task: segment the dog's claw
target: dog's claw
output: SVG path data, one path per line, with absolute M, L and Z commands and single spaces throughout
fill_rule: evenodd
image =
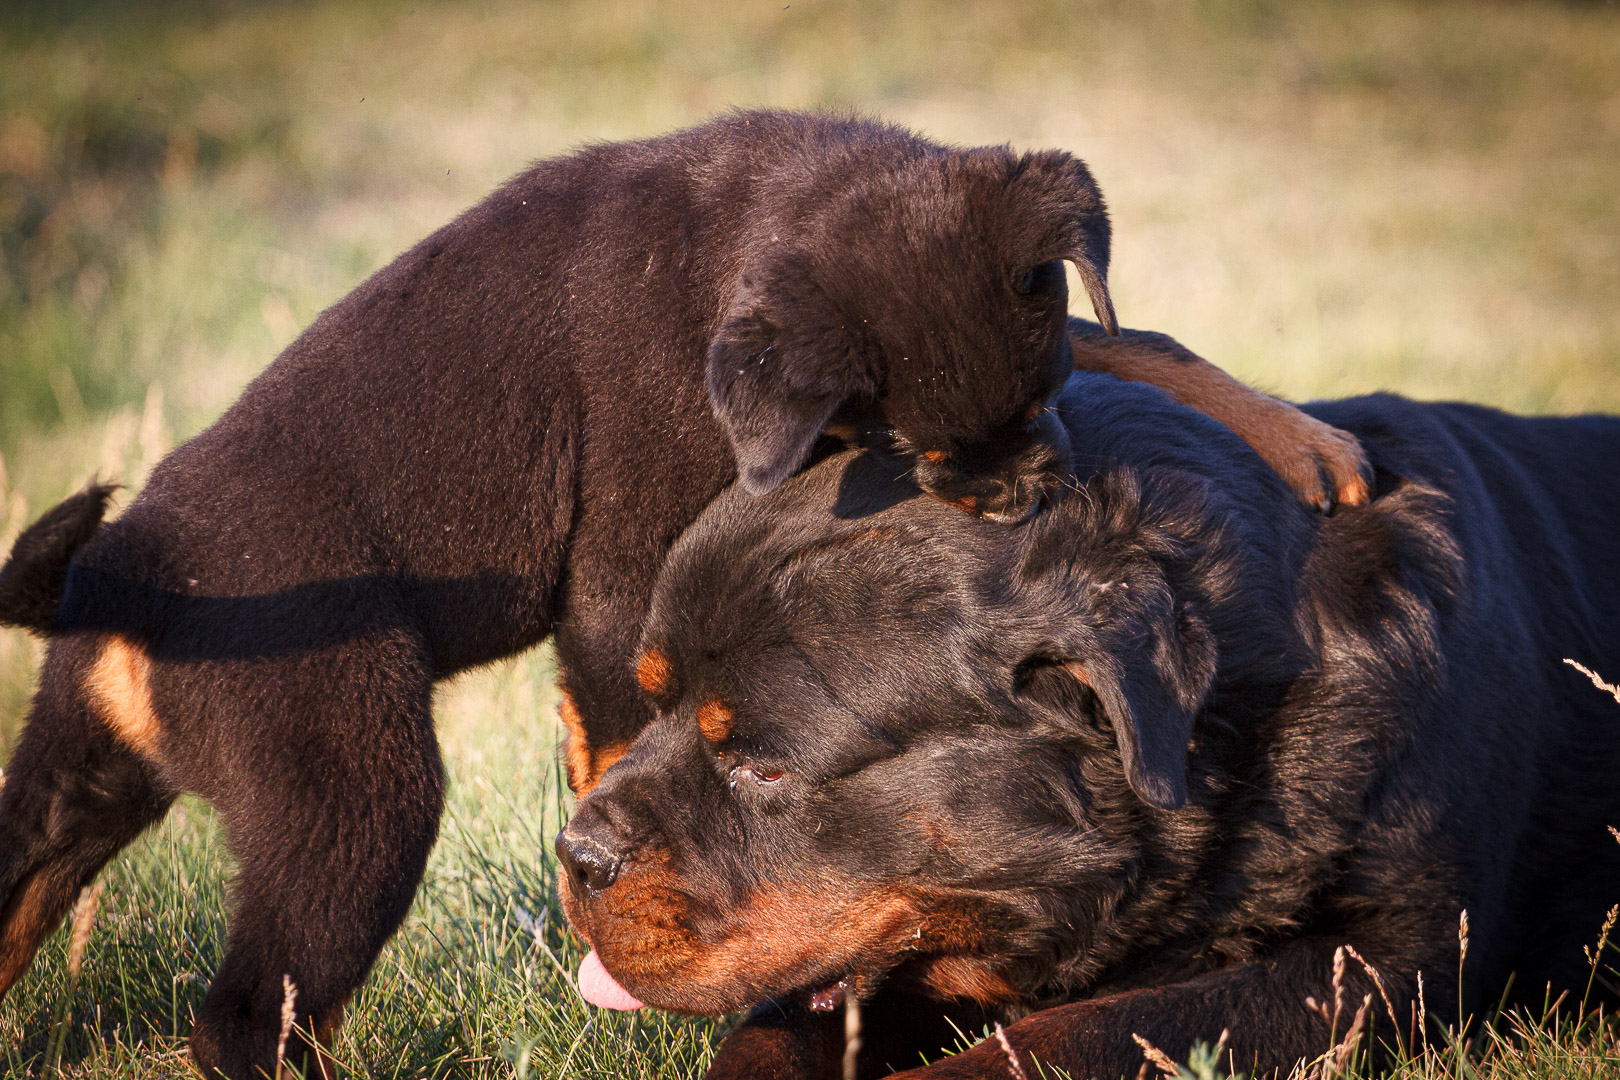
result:
M 1287 405 L 1291 442 L 1284 444 L 1272 443 L 1262 452 L 1303 502 L 1321 513 L 1330 513 L 1338 506 L 1360 506 L 1369 502 L 1371 491 L 1369 479 L 1372 474 L 1370 463 L 1360 442 L 1352 435 Z

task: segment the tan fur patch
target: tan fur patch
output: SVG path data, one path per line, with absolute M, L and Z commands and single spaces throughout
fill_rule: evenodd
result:
M 1092 687 L 1093 685 L 1089 672 L 1084 662 L 1076 660 L 1067 662 L 1062 665 L 1067 672 L 1078 681 L 1088 687 Z
M 794 985 L 812 973 L 853 972 L 867 950 L 884 955 L 902 950 L 923 920 L 906 894 L 897 888 L 854 893 L 843 883 L 804 882 L 755 890 L 740 904 L 694 926 L 691 896 L 663 853 L 649 853 L 631 862 L 613 887 L 584 900 L 563 889 L 561 897 L 569 922 L 596 946 L 609 970 L 633 993 L 649 1004 L 694 1013 L 727 1012 L 747 1005 L 760 984 Z
M 598 747 L 590 745 L 582 717 L 570 692 L 564 689 L 557 707 L 558 713 L 568 733 L 565 742 L 565 760 L 570 788 L 579 797 L 585 796 L 599 783 L 602 776 L 629 748 L 625 743 L 613 743 Z
M 919 980 L 938 996 L 945 998 L 967 998 L 984 1006 L 1015 1000 L 1017 995 L 1004 978 L 992 968 L 991 962 L 984 958 L 965 955 L 948 955 L 929 959 Z
M 0 918 L 0 997 L 27 971 L 40 944 L 55 928 L 65 914 L 74 894 L 45 871 L 37 871 L 22 881 L 13 893 L 12 900 Z
M 946 460 L 947 455 L 945 451 L 939 450 L 931 450 L 923 453 L 922 457 L 929 462 L 937 464 Z
M 85 684 L 97 713 L 119 740 L 142 757 L 155 760 L 159 755 L 160 726 L 152 702 L 150 687 L 151 661 L 138 645 L 123 636 L 115 635 L 107 639 L 90 670 Z
M 672 687 L 673 667 L 668 657 L 660 647 L 654 646 L 643 653 L 638 662 L 636 672 L 638 684 L 647 694 L 658 695 L 666 694 Z
M 1289 404 L 1249 387 L 1171 339 L 1126 329 L 1117 340 L 1070 335 L 1076 369 L 1112 374 L 1121 379 L 1158 386 L 1179 402 L 1221 422 L 1251 446 L 1285 480 L 1301 500 L 1325 510 L 1334 498 L 1348 505 L 1363 505 L 1371 495 L 1361 474 L 1366 459 L 1358 440 Z
M 924 980 L 944 994 L 987 1003 L 1014 999 L 1014 991 L 996 971 L 1002 944 L 988 929 L 983 913 L 963 905 L 920 894 L 904 886 L 812 878 L 758 887 L 719 909 L 695 902 L 690 888 L 664 850 L 637 852 L 611 888 L 582 897 L 574 895 L 564 874 L 559 881 L 560 897 L 569 923 L 600 952 L 607 967 L 634 994 L 649 1004 L 694 1013 L 726 1012 L 749 1004 L 762 986 L 786 987 L 849 975 L 858 984 L 912 955 L 924 961 Z
M 702 733 L 707 740 L 713 743 L 723 742 L 730 735 L 734 718 L 732 710 L 723 702 L 717 699 L 713 699 L 704 703 L 697 711 L 697 722 Z
M 946 504 L 971 514 L 978 514 L 978 499 L 974 496 L 966 496 L 956 499 L 947 498 L 936 493 L 930 492 L 933 497 Z

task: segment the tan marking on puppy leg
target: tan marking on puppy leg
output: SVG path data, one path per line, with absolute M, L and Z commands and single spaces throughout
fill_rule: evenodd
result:
M 106 639 L 84 683 L 97 714 L 119 740 L 142 757 L 154 759 L 159 757 L 160 726 L 152 702 L 150 688 L 151 661 L 138 645 L 123 636 L 115 635 Z
M 659 646 L 654 646 L 643 653 L 638 662 L 636 672 L 638 684 L 645 692 L 655 695 L 665 695 L 672 687 L 673 667 L 666 653 Z
M 71 890 L 63 889 L 48 871 L 36 870 L 19 884 L 0 919 L 0 998 L 27 971 L 39 946 L 61 921 L 74 898 Z
M 704 703 L 697 711 L 697 721 L 704 738 L 713 743 L 719 743 L 728 738 L 731 732 L 734 715 L 731 709 L 723 702 L 717 699 L 713 699 Z
M 314 1051 L 321 1080 L 337 1080 L 338 1074 L 336 1061 L 331 1051 L 344 1018 L 346 1000 L 333 1007 L 314 1021 L 314 1033 L 317 1044 Z
M 1365 453 L 1358 439 L 1301 411 L 1295 406 L 1253 389 L 1165 335 L 1125 330 L 1121 338 L 1111 340 L 1070 335 L 1076 369 L 1112 374 L 1122 379 L 1157 386 L 1178 402 L 1221 422 L 1250 445 L 1287 483 L 1301 501 L 1325 511 L 1336 501 L 1352 506 L 1366 502 L 1370 494 L 1363 478 L 1371 472 Z
M 583 797 L 596 787 L 602 776 L 628 749 L 627 743 L 611 743 L 596 748 L 590 745 L 582 717 L 570 692 L 564 688 L 557 710 L 568 732 L 564 745 L 566 766 L 569 786 L 576 796 Z

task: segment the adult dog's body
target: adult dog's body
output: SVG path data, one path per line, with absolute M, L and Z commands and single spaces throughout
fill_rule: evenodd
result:
M 1084 468 L 1039 518 L 1008 530 L 949 513 L 867 458 L 850 453 L 819 463 L 762 500 L 723 495 L 677 544 L 658 583 L 640 662 L 660 714 L 601 781 L 559 837 L 569 915 L 630 999 L 693 1012 L 726 1011 L 774 996 L 722 1048 L 713 1076 L 837 1076 L 843 1019 L 814 1009 L 853 991 L 867 998 L 867 1075 L 910 1066 L 953 1041 L 942 1011 L 968 1031 L 999 1015 L 1016 1052 L 1079 1077 L 1133 1075 L 1142 1062 L 1137 1033 L 1175 1056 L 1228 1028 L 1239 1068 L 1279 1068 L 1329 1047 L 1329 1028 L 1305 999 L 1330 1002 L 1334 950 L 1348 944 L 1382 973 L 1384 995 L 1351 960 L 1339 1034 L 1369 992 L 1381 1040 L 1413 1038 L 1420 972 L 1431 1022 L 1482 1013 L 1512 982 L 1512 1000 L 1533 1002 L 1587 985 L 1584 950 L 1619 897 L 1620 707 L 1562 660 L 1620 673 L 1620 418 L 1523 419 L 1464 405 L 1418 405 L 1385 395 L 1317 406 L 1315 414 L 1360 436 L 1379 471 L 1378 498 L 1325 519 L 1304 513 L 1245 446 L 1147 389 L 1076 375 L 1059 405 Z M 993 1040 L 922 1070 L 927 1077 L 1010 1075 L 1004 1051 Z M 1471 936 L 1458 1002 L 1458 916 L 1467 909 Z
M 1089 172 L 1069 154 L 946 149 L 889 126 L 821 116 L 746 112 L 659 140 L 604 146 L 536 166 L 385 268 L 320 317 L 212 427 L 165 458 L 124 516 L 98 533 L 106 491 L 71 499 L 23 537 L 0 578 L 0 620 L 53 636 L 39 691 L 0 799 L 0 993 L 16 980 L 83 884 L 186 789 L 218 806 L 241 868 L 227 954 L 200 1014 L 192 1045 L 200 1066 L 243 1078 L 274 1063 L 285 975 L 297 982 L 298 1025 L 329 1037 L 347 1000 L 406 911 L 437 829 L 443 777 L 429 711 L 432 682 L 555 636 L 567 687 L 569 782 L 586 791 L 650 715 L 627 668 L 657 568 L 673 539 L 738 472 L 758 489 L 792 471 L 832 415 L 917 461 L 939 494 L 996 517 L 1028 512 L 1064 453 L 1043 404 L 1071 362 L 1061 258 L 1076 260 L 1106 322 L 1107 219 Z M 1234 382 L 1153 335 L 1128 335 L 1118 346 L 1076 322 L 1074 359 L 1175 385 L 1250 433 L 1310 498 L 1357 483 L 1354 441 Z

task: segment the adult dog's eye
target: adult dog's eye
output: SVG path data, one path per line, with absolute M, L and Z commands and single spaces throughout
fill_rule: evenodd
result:
M 781 769 L 758 767 L 751 765 L 740 765 L 733 768 L 729 775 L 730 786 L 735 789 L 741 781 L 745 780 L 757 785 L 773 784 L 782 780 L 785 774 Z

